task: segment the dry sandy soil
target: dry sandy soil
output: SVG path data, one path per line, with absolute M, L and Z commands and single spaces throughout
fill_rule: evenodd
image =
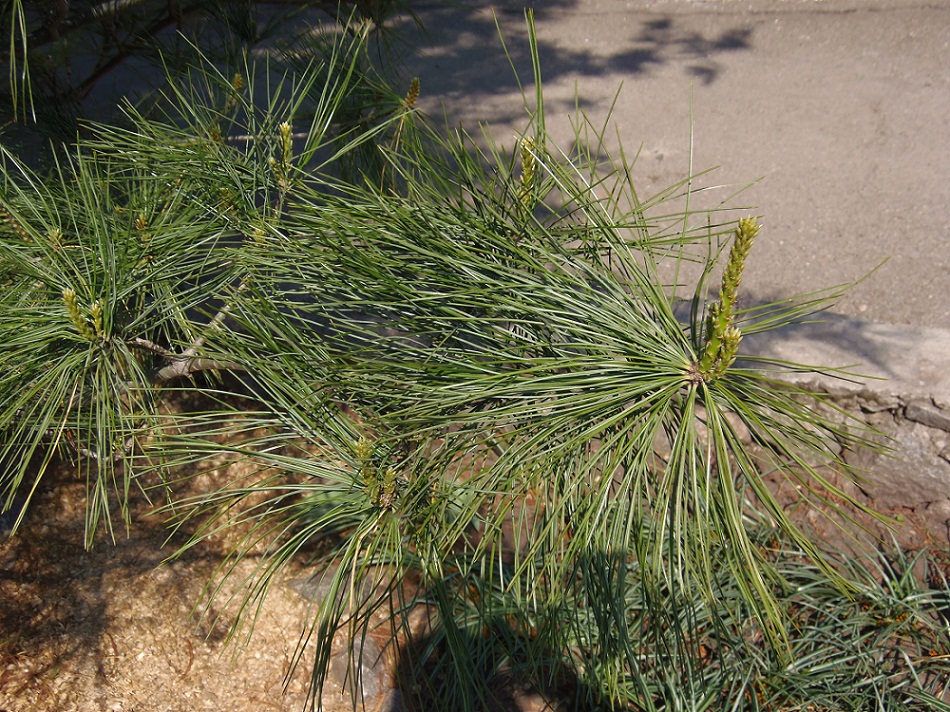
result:
M 61 712 L 134 712 L 302 710 L 306 702 L 308 660 L 286 680 L 297 640 L 308 619 L 308 602 L 289 584 L 302 576 L 302 564 L 293 563 L 271 593 L 258 619 L 251 644 L 244 648 L 226 643 L 228 624 L 234 620 L 234 608 L 223 605 L 228 593 L 217 598 L 214 606 L 201 605 L 203 588 L 213 576 L 234 538 L 221 537 L 171 563 L 162 563 L 173 545 L 164 545 L 168 530 L 143 497 L 135 503 L 130 536 L 120 531 L 116 545 L 100 540 L 91 552 L 83 549 L 83 485 L 62 471 L 50 479 L 53 487 L 41 494 L 19 534 L 0 543 L 0 712 L 54 711 Z M 931 545 L 948 552 L 946 531 L 907 512 L 898 538 L 907 546 Z M 324 708 L 331 712 L 351 709 L 350 697 L 335 686 L 324 695 Z M 374 699 L 366 709 L 399 710 L 399 692 L 391 691 Z M 545 706 L 538 696 L 521 695 L 516 709 L 538 711 Z M 257 562 L 252 555 L 241 564 L 238 574 L 251 574 Z M 392 682 L 384 676 L 380 681 L 385 690 Z M 805 513 L 803 523 L 820 521 Z M 243 577 L 228 579 L 232 588 Z
M 60 481 L 54 494 L 41 497 L 19 534 L 0 544 L 0 711 L 15 712 L 31 710 L 135 712 L 191 710 L 302 710 L 306 696 L 306 675 L 297 673 L 283 686 L 296 642 L 307 618 L 307 601 L 287 586 L 276 585 L 258 620 L 252 644 L 241 652 L 225 643 L 233 610 L 198 606 L 204 586 L 213 576 L 227 542 L 219 541 L 182 559 L 163 565 L 171 547 L 162 548 L 167 534 L 160 517 L 151 516 L 146 502 L 137 502 L 130 537 L 119 531 L 116 545 L 100 540 L 91 552 L 82 548 L 84 482 Z M 241 573 L 250 573 L 255 563 L 252 557 L 242 565 Z M 206 614 L 199 620 L 191 614 Z

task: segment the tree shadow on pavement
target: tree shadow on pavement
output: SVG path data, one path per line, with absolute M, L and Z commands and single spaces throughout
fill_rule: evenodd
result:
M 720 55 L 753 49 L 753 26 L 744 20 L 738 24 L 697 29 L 696 24 L 683 16 L 620 12 L 594 18 L 579 0 L 557 0 L 540 4 L 501 2 L 492 9 L 464 4 L 431 4 L 415 8 L 425 29 L 416 33 L 406 26 L 407 40 L 415 55 L 405 60 L 421 76 L 425 94 L 443 102 L 451 114 L 458 103 L 484 110 L 486 101 L 505 96 L 506 105 L 492 108 L 489 116 L 480 111 L 477 120 L 511 121 L 523 114 L 521 104 L 506 97 L 519 93 L 518 78 L 528 89 L 533 75 L 531 54 L 523 12 L 533 6 L 541 71 L 545 84 L 574 79 L 578 84 L 580 97 L 570 97 L 570 107 L 591 108 L 591 101 L 584 98 L 583 82 L 613 76 L 617 82 L 652 73 L 666 66 L 680 66 L 685 73 L 703 85 L 714 83 L 725 70 Z M 628 37 L 617 45 L 605 36 L 595 36 L 598 24 L 622 20 L 632 28 Z

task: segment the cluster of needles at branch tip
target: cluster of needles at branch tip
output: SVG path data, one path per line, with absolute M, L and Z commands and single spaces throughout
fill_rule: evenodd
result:
M 735 361 L 742 336 L 740 329 L 733 323 L 743 271 L 753 243 L 761 228 L 755 218 L 741 218 L 735 232 L 735 236 L 728 260 L 723 272 L 719 300 L 710 307 L 707 319 L 705 348 L 700 358 L 689 366 L 687 374 L 689 381 L 695 384 L 715 381 L 722 377 Z

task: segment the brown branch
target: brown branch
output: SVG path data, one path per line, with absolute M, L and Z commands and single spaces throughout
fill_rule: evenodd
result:
M 197 372 L 212 370 L 247 370 L 244 366 L 235 362 L 224 361 L 196 356 L 196 348 L 201 345 L 198 341 L 183 353 L 176 353 L 149 340 L 137 337 L 126 341 L 127 345 L 155 353 L 170 362 L 153 373 L 151 378 L 153 385 L 159 385 L 176 378 L 181 377 L 189 378 Z
M 152 352 L 166 358 L 172 358 L 176 356 L 172 351 L 149 340 L 138 337 L 127 340 L 126 344 L 132 347 L 138 348 Z
M 175 355 L 173 361 L 156 372 L 153 376 L 153 384 L 157 385 L 179 377 L 190 377 L 198 372 L 212 370 L 247 370 L 243 365 L 233 362 L 222 361 L 201 357 L 182 355 Z

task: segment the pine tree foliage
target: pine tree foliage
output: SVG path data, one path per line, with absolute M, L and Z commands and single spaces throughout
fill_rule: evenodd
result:
M 87 545 L 122 521 L 133 486 L 163 496 L 172 522 L 193 532 L 184 549 L 231 526 L 244 533 L 220 574 L 225 577 L 248 552 L 266 552 L 236 605 L 248 625 L 287 562 L 312 556 L 324 565 L 328 590 L 300 641 L 315 648 L 313 700 L 318 701 L 338 630 L 359 642 L 383 611 L 422 700 L 444 709 L 488 710 L 498 680 L 519 679 L 549 690 L 571 679 L 575 707 L 593 709 L 771 709 L 819 695 L 847 709 L 835 685 L 874 685 L 880 699 L 932 701 L 927 654 L 873 674 L 788 628 L 819 628 L 827 600 L 865 600 L 873 586 L 839 569 L 793 524 L 764 481 L 779 472 L 816 500 L 850 501 L 827 477 L 827 465 L 852 478 L 837 451 L 870 445 L 869 434 L 843 413 L 815 408 L 776 372 L 807 367 L 741 357 L 741 334 L 781 327 L 823 307 L 838 291 L 742 309 L 740 281 L 759 223 L 729 210 L 696 211 L 690 207 L 694 178 L 642 199 L 633 186 L 634 163 L 580 116 L 574 148 L 564 152 L 546 132 L 540 80 L 523 134 L 512 147 L 434 128 L 418 113 L 419 81 L 388 89 L 367 59 L 366 33 L 336 33 L 323 54 L 290 72 L 275 64 L 198 65 L 166 91 L 161 117 L 127 106 L 127 128 L 99 125 L 42 176 L 6 152 L 0 192 L 0 460 L 3 503 L 23 511 L 55 458 L 71 459 L 87 482 Z M 915 629 L 915 645 L 946 646 L 947 631 L 920 610 L 925 594 L 907 586 L 860 610 Z M 219 467 L 221 456 L 244 461 L 246 476 L 221 489 L 182 499 L 180 477 Z M 695 284 L 668 283 L 662 276 L 689 262 L 704 276 Z M 202 410 L 174 407 L 185 393 L 202 396 Z M 708 292 L 721 255 L 726 255 L 718 295 Z M 410 627 L 416 610 L 426 611 L 425 630 Z

